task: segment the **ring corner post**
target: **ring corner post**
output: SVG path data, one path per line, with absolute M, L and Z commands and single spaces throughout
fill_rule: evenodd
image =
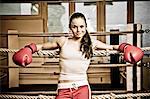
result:
M 10 88 L 15 87 L 19 87 L 19 70 L 18 66 L 15 65 L 12 60 L 13 53 L 8 53 L 8 73 L 9 81 L 8 79 L 9 83 L 8 81 L 9 87 Z M 19 43 L 18 40 L 18 31 L 16 30 L 8 30 L 8 49 L 14 49 L 18 48 Z

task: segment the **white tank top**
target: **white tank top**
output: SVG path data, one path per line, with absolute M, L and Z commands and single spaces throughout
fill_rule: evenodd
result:
M 88 67 L 90 63 L 90 59 L 88 59 L 84 58 L 84 56 L 80 50 L 79 49 L 80 45 L 79 47 L 79 44 L 71 43 L 73 42 L 69 40 L 71 39 L 66 38 L 66 40 L 64 44 L 61 48 L 60 53 L 60 59 L 59 57 L 61 72 L 60 70 L 60 75 L 59 80 L 87 80 L 87 74 L 86 74 Z

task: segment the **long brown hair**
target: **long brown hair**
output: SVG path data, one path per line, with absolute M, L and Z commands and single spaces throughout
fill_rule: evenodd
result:
M 90 58 L 91 58 L 93 54 L 92 45 L 91 39 L 87 30 L 86 31 L 86 32 L 84 36 L 82 38 L 80 44 L 81 42 L 80 48 L 80 52 L 81 50 L 82 54 L 85 54 L 85 58 L 89 59 Z M 71 28 L 71 23 L 74 18 L 80 18 L 84 19 L 86 26 L 87 28 L 87 24 L 85 16 L 81 13 L 77 12 L 78 13 L 74 13 L 70 18 L 69 25 L 70 30 Z

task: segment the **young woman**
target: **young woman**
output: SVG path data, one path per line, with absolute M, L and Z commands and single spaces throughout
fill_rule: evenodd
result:
M 91 39 L 87 30 L 87 25 L 85 16 L 81 13 L 75 13 L 70 17 L 69 28 L 73 35 L 72 38 L 65 37 L 61 37 L 56 40 L 55 41 L 42 44 L 35 45 L 34 43 L 31 44 L 22 49 L 18 52 L 14 54 L 13 59 L 15 63 L 19 65 L 24 66 L 28 65 L 32 60 L 32 53 L 33 53 L 39 50 L 46 49 L 60 49 L 60 57 L 59 62 L 61 71 L 60 72 L 59 80 L 58 85 L 58 92 L 56 98 L 57 99 L 91 99 L 91 91 L 89 85 L 89 83 L 87 77 L 87 70 L 89 66 L 91 57 L 92 57 L 93 51 L 93 50 L 97 48 L 102 49 L 118 49 L 118 45 L 114 46 L 105 44 L 98 40 L 95 40 Z M 123 51 L 125 46 L 130 45 L 125 43 L 120 46 L 120 50 L 122 50 Z M 25 56 L 24 54 L 25 52 Z
M 60 38 L 59 42 L 57 42 L 57 48 L 59 45 L 60 49 L 60 65 L 61 69 L 58 86 L 58 94 L 56 98 L 57 99 L 91 99 L 91 93 L 88 81 L 86 72 L 90 63 L 90 59 L 92 56 L 93 52 L 93 48 L 100 47 L 98 48 L 109 49 L 113 49 L 113 46 L 107 45 L 99 41 L 97 41 L 91 40 L 91 39 L 87 30 L 87 25 L 86 20 L 83 14 L 79 13 L 74 13 L 70 18 L 69 27 L 72 33 L 73 33 L 73 37 L 68 39 L 69 38 Z

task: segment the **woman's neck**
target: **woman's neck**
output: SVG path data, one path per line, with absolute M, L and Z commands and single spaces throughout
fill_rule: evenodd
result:
M 74 37 L 72 39 L 77 42 L 80 42 L 82 38 L 78 38 Z

